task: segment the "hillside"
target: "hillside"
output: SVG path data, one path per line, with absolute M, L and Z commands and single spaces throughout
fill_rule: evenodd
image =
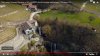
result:
M 100 38 L 100 17 L 97 15 L 96 14 L 85 11 L 77 11 L 79 10 L 74 8 L 76 7 L 72 7 L 68 5 L 67 7 L 67 5 L 63 7 L 64 6 L 59 5 L 61 6 L 57 5 L 59 6 L 55 7 L 49 11 L 47 12 L 41 13 L 37 20 L 38 20 L 39 23 L 42 28 L 43 36 L 45 40 L 47 45 L 49 45 L 53 43 L 56 43 L 58 47 L 57 47 L 59 52 L 59 50 L 62 51 L 75 51 L 79 52 L 80 50 L 80 52 L 93 51 L 98 51 L 100 50 L 99 46 L 100 48 L 100 40 L 99 42 Z M 51 48 L 46 48 L 49 49 L 50 49 Z M 49 51 L 51 50 L 47 50 Z M 89 8 L 88 9 L 89 11 Z

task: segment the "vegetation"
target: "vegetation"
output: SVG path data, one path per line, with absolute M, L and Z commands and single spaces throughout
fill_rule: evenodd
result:
M 43 24 L 42 28 L 43 26 L 42 30 L 45 30 L 43 29 L 48 30 L 48 28 L 44 28 L 45 26 L 45 24 L 49 26 L 52 30 L 49 32 L 52 34 L 48 35 L 50 33 L 47 31 L 43 31 L 43 36 L 45 40 L 55 43 L 58 43 L 63 45 L 63 48 L 66 48 L 62 50 L 65 51 L 63 50 L 68 51 L 99 51 L 99 48 L 98 47 L 100 47 L 95 45 L 97 45 L 100 43 L 100 42 L 96 42 L 99 41 L 97 36 L 96 35 L 96 34 L 92 29 L 91 27 L 79 26 L 80 25 L 75 26 L 77 25 L 71 25 L 66 22 L 59 20 L 61 21 L 57 20 L 59 21 L 53 21 L 53 22 L 49 20 L 49 23 L 44 22 L 46 23 L 44 24 Z M 94 46 L 95 46 L 98 48 L 98 49 L 94 49 L 93 45 Z M 89 48 L 91 49 L 88 49 Z
M 24 45 L 20 50 L 22 51 L 20 52 L 24 52 L 28 51 L 28 45 Z
M 33 40 L 30 42 L 31 46 L 32 46 L 37 42 Z
M 50 25 L 46 25 L 43 27 L 43 30 L 42 30 L 44 32 L 45 35 L 47 33 L 47 35 L 51 35 L 51 31 L 53 30 L 51 29 Z M 48 32 L 48 33 L 47 32 Z
M 89 13 L 84 11 L 78 11 L 74 13 L 70 12 L 74 10 L 70 10 L 72 8 L 69 8 L 69 10 L 67 10 L 65 8 L 61 6 L 62 9 L 65 9 L 64 11 L 62 10 L 56 9 L 52 9 L 52 10 L 47 12 L 41 13 L 39 18 L 37 19 L 40 25 L 41 27 L 42 25 L 42 30 L 44 39 L 51 42 L 61 44 L 59 45 L 64 47 L 63 48 L 59 50 L 66 51 L 78 51 L 76 52 L 83 51 L 98 51 L 100 50 L 99 46 L 100 48 L 100 40 L 99 42 L 100 38 L 99 36 L 100 32 L 100 17 L 97 16 L 99 15 Z M 96 30 L 98 31 L 93 31 Z M 94 47 L 95 46 L 97 47 Z
M 4 4 L 7 6 L 3 8 L 0 8 L 0 16 L 2 16 L 4 17 L 0 17 L 0 22 L 3 21 L 3 22 L 10 21 L 18 21 L 27 20 L 29 18 L 30 12 L 25 10 L 25 7 L 17 4 Z M 4 16 L 5 15 L 6 15 L 8 16 Z M 10 14 L 8 15 L 6 14 Z M 13 13 L 14 12 L 16 13 Z M 12 13 L 12 14 L 11 15 L 11 13 Z
M 85 12 L 81 12 L 73 14 L 69 13 L 65 13 L 60 11 L 51 11 L 47 12 L 40 14 L 40 19 L 38 19 L 44 21 L 42 20 L 46 21 L 44 20 L 49 19 L 47 20 L 57 18 L 63 20 L 64 20 L 68 22 L 74 24 L 78 24 L 76 23 L 81 24 L 86 24 L 84 25 L 88 24 L 93 26 L 99 26 L 100 20 L 100 18 L 93 14 L 92 14 Z M 91 23 L 91 25 L 89 22 L 90 15 L 91 16 L 95 18 Z
M 98 4 L 88 3 L 85 8 L 88 10 L 94 11 L 98 13 L 99 11 L 100 13 L 100 4 Z

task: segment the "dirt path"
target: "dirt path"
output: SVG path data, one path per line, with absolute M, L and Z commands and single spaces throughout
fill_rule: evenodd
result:
M 11 12 L 0 16 L 1 17 L 3 17 L 11 15 L 17 13 L 18 11 L 16 11 L 18 10 Z

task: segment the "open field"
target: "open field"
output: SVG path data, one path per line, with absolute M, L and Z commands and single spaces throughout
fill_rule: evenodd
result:
M 0 8 L 0 16 L 3 16 L 1 17 L 0 17 L 0 21 L 5 21 L 3 22 L 10 21 L 18 21 L 25 20 L 29 18 L 30 12 L 25 10 L 25 7 L 20 5 L 14 4 L 4 4 L 7 6 L 3 8 Z M 6 16 L 5 17 L 5 15 L 6 15 Z
M 86 4 L 86 6 L 84 7 L 84 9 L 91 12 L 94 12 L 94 14 L 92 14 L 97 19 L 93 20 L 91 23 L 89 23 L 90 25 L 94 26 L 95 28 L 98 29 L 98 31 L 100 33 L 100 25 L 99 24 L 100 24 L 100 17 L 99 17 L 100 16 L 100 3 L 99 4 L 94 4 L 89 2 Z M 81 2 L 79 3 L 79 2 L 75 2 L 75 5 L 76 5 L 81 8 L 82 5 L 84 2 Z M 84 15 L 83 16 L 82 15 L 80 15 L 81 17 L 85 18 Z M 85 21 L 88 21 L 88 19 L 86 19 Z M 87 15 L 87 14 L 84 14 Z M 89 13 L 88 14 L 89 14 Z M 89 16 L 89 15 L 88 15 Z M 87 23 L 87 22 L 86 23 Z
M 89 24 L 95 26 L 99 26 L 100 22 L 100 18 L 93 14 L 92 14 L 85 12 L 81 12 L 73 14 L 69 13 L 66 13 L 58 11 L 50 11 L 48 12 L 47 12 L 40 14 L 40 20 L 54 19 L 56 18 L 65 20 L 74 24 L 75 23 L 85 24 Z M 89 16 L 93 16 L 95 19 L 93 21 L 92 20 L 90 24 L 89 17 Z
M 16 29 L 14 28 L 5 28 L 4 31 L 0 32 L 0 43 L 2 43 L 6 41 L 11 39 L 16 36 Z

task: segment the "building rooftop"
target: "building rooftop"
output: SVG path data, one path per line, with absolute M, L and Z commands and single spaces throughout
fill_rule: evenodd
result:
M 27 22 L 24 22 L 23 24 L 22 22 L 21 29 L 26 30 L 31 28 Z
M 36 21 L 34 20 L 30 20 L 32 21 L 28 21 L 21 24 L 21 29 L 25 31 L 26 30 L 34 27 L 35 25 L 36 27 Z

